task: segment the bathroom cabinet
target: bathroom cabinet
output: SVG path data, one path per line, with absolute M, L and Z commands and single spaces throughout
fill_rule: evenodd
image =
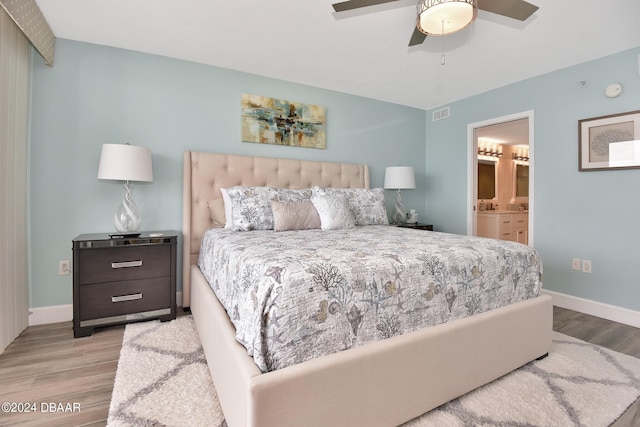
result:
M 486 211 L 477 213 L 477 236 L 512 241 L 525 244 L 528 244 L 528 212 L 502 211 Z

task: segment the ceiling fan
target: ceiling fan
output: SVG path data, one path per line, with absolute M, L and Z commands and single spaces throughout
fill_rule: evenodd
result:
M 514 19 L 524 21 L 540 8 L 523 0 L 419 0 L 417 7 L 418 11 L 416 26 L 410 39 L 409 47 L 423 43 L 428 35 L 446 35 L 462 29 L 475 20 L 478 9 L 493 13 Z M 331 5 L 337 13 L 400 0 L 349 0 Z

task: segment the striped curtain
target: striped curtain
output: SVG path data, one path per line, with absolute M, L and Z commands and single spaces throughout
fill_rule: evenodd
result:
M 28 326 L 29 305 L 28 294 L 27 243 L 27 193 L 29 92 L 30 72 L 30 49 L 28 40 L 4 10 L 0 7 L 0 353 Z

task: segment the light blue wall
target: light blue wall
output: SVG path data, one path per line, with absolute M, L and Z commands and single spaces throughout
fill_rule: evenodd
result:
M 114 231 L 112 217 L 123 191 L 120 184 L 96 180 L 101 145 L 105 143 L 128 143 L 150 147 L 153 155 L 154 183 L 136 185 L 133 196 L 142 213 L 143 230 L 182 229 L 182 155 L 184 150 L 195 150 L 317 160 L 365 163 L 370 166 L 372 187 L 383 185 L 384 167 L 396 165 L 414 166 L 419 187 L 425 178 L 425 115 L 421 110 L 214 67 L 129 51 L 64 40 L 57 40 L 55 67 L 46 67 L 39 58 L 34 57 L 30 165 L 30 213 L 31 217 L 30 274 L 30 307 L 52 306 L 72 303 L 72 276 L 57 276 L 58 260 L 72 259 L 71 241 L 77 234 Z M 240 101 L 242 92 L 326 106 L 327 110 L 327 150 L 321 150 L 246 143 L 240 141 Z M 424 192 L 404 191 L 406 207 L 421 210 L 424 205 Z M 393 203 L 395 194 L 389 190 L 387 197 L 389 208 Z
M 431 122 L 431 111 L 427 112 L 426 211 L 428 220 L 444 231 L 466 234 L 467 172 L 467 125 L 497 117 L 533 110 L 535 126 L 535 218 L 534 241 L 543 258 L 546 289 L 634 310 L 640 310 L 640 282 L 637 271 L 640 258 L 640 232 L 638 226 L 640 215 L 640 198 L 637 190 L 640 183 L 640 169 L 594 172 L 578 172 L 578 120 L 640 109 L 639 47 L 621 53 L 561 70 L 501 88 L 451 104 L 451 119 Z M 571 270 L 572 257 L 591 260 L 593 273 L 587 274 Z M 620 82 L 626 88 L 620 97 L 611 99 L 604 96 L 604 87 L 613 82 Z M 578 84 L 587 80 L 588 86 L 584 89 Z
M 529 110 L 535 111 L 535 245 L 544 258 L 546 289 L 640 311 L 640 288 L 633 272 L 638 259 L 640 200 L 633 191 L 640 181 L 640 170 L 577 172 L 577 123 L 580 119 L 640 109 L 639 48 L 514 84 L 451 104 L 451 118 L 431 123 L 431 112 L 233 71 L 140 53 L 58 39 L 55 67 L 46 67 L 38 57 L 34 59 L 31 139 L 30 188 L 31 241 L 30 306 L 39 307 L 71 303 L 71 277 L 57 275 L 58 260 L 71 259 L 71 239 L 82 232 L 113 232 L 112 215 L 122 196 L 121 185 L 96 180 L 100 148 L 103 143 L 131 143 L 150 147 L 153 153 L 155 182 L 135 187 L 134 196 L 142 212 L 144 229 L 181 229 L 181 160 L 184 149 L 319 160 L 359 162 L 370 164 L 373 187 L 382 185 L 385 165 L 411 165 L 416 169 L 418 189 L 402 193 L 407 207 L 419 209 L 421 219 L 444 231 L 466 234 L 467 154 L 467 124 Z M 250 93 L 327 106 L 327 150 L 318 150 L 246 143 L 240 141 L 240 94 Z M 573 272 L 569 266 L 572 257 L 592 260 L 594 273 Z M 603 97 L 604 87 L 611 82 L 622 82 L 626 91 L 617 99 Z M 387 192 L 388 207 L 394 203 L 394 193 Z M 586 89 L 578 85 L 583 79 L 590 83 Z

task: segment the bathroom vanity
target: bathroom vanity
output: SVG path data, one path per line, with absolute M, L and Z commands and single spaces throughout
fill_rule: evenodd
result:
M 519 242 L 519 243 L 528 244 L 528 211 L 501 211 L 495 210 L 493 211 L 480 211 L 477 215 L 477 236 Z

